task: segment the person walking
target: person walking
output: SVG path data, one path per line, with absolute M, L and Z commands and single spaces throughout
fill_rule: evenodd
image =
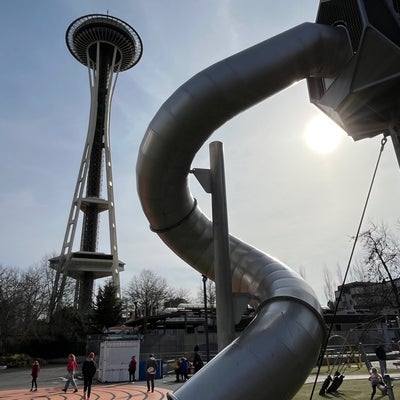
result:
M 193 365 L 194 369 L 193 373 L 195 374 L 197 372 L 202 368 L 204 364 L 201 357 L 199 353 L 199 347 L 197 344 L 194 348 L 194 352 Z
M 137 363 L 136 358 L 135 356 L 132 356 L 131 360 L 128 367 L 129 375 L 129 382 L 134 382 L 136 381 L 135 376 Z
M 180 375 L 183 382 L 189 379 L 188 375 L 189 371 L 189 361 L 188 361 L 186 353 L 184 353 L 180 360 Z
M 149 393 L 151 388 L 151 392 L 154 392 L 154 380 L 157 370 L 157 363 L 153 354 L 150 354 L 148 359 L 146 363 L 146 379 L 148 391 Z
M 90 352 L 87 359 L 83 362 L 82 367 L 82 371 L 84 383 L 83 396 L 83 400 L 88 400 L 90 399 L 91 391 L 92 381 L 97 369 L 97 366 L 94 360 L 95 356 L 94 352 Z
M 74 393 L 78 392 L 78 388 L 75 379 L 75 372 L 77 368 L 77 364 L 75 355 L 73 354 L 69 354 L 68 358 L 69 360 L 67 366 L 67 381 L 66 381 L 64 389 L 61 390 L 65 392 L 66 392 L 68 388 L 70 383 L 71 383 L 74 389 Z
M 379 362 L 380 369 L 382 376 L 385 376 L 387 373 L 387 368 L 386 353 L 385 348 L 381 345 L 379 345 L 375 350 L 375 352 Z
M 179 375 L 180 377 L 180 363 L 178 358 L 174 361 L 173 366 L 173 367 L 175 374 L 175 378 L 176 376 L 175 382 L 180 382 Z
M 31 387 L 30 391 L 37 391 L 37 379 L 39 375 L 40 369 L 40 365 L 38 361 L 37 360 L 33 363 L 32 367 L 31 376 L 32 376 Z

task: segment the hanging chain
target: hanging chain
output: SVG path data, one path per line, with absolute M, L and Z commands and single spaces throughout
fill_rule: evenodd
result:
M 381 143 L 380 154 L 382 153 L 387 142 L 387 136 L 385 136 L 381 139 Z
M 385 146 L 387 142 L 387 137 L 385 136 L 381 139 L 381 144 L 379 154 L 371 181 L 366 199 L 361 217 L 359 223 L 356 235 L 355 236 L 353 245 L 341 287 L 338 298 L 337 299 L 333 317 L 331 322 L 329 326 L 328 333 L 326 336 L 325 342 L 320 352 L 318 368 L 316 376 L 314 382 L 310 398 L 312 400 L 315 388 L 322 365 L 323 357 L 326 351 L 328 341 L 332 331 L 334 322 L 338 309 L 339 305 L 344 289 L 344 287 L 350 267 L 362 225 L 366 211 L 372 189 L 382 154 Z

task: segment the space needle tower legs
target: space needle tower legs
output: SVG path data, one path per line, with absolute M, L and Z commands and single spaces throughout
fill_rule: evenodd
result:
M 120 295 L 120 284 L 119 273 L 124 270 L 124 263 L 118 259 L 118 252 L 110 141 L 110 115 L 112 98 L 119 72 L 124 71 L 134 66 L 139 60 L 142 54 L 142 42 L 136 31 L 122 20 L 106 15 L 94 14 L 82 17 L 72 22 L 66 33 L 66 40 L 68 48 L 74 57 L 88 68 L 91 100 L 89 126 L 63 243 L 60 256 L 49 260 L 50 266 L 56 270 L 56 278 L 51 300 L 50 314 L 57 308 L 64 292 L 67 276 L 76 279 L 76 290 L 75 297 L 78 310 L 84 315 L 89 310 L 92 302 L 94 279 L 111 277 L 119 297 Z M 99 217 L 102 212 L 108 212 L 109 238 L 109 253 L 98 252 L 99 232 Z M 78 226 L 81 226 L 81 239 L 79 252 L 73 250 L 75 236 Z

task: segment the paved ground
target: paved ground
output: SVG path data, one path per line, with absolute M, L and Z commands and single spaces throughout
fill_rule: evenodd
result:
M 34 392 L 29 392 L 31 380 L 30 373 L 30 369 L 14 369 L 0 370 L 0 399 L 9 400 L 79 400 L 83 399 L 83 382 L 78 379 L 78 392 L 74 394 L 71 387 L 66 394 L 60 390 L 64 387 L 65 379 L 65 365 L 61 366 L 46 366 L 42 368 L 38 381 L 38 391 Z M 155 393 L 147 392 L 146 382 L 106 384 L 95 382 L 92 387 L 92 394 L 90 400 L 167 400 L 166 393 L 175 391 L 183 383 L 175 383 L 173 376 L 169 376 L 155 381 Z M 366 372 L 360 370 L 360 375 L 353 375 L 345 379 L 367 379 L 368 376 Z M 399 372 L 391 375 L 393 379 L 400 379 L 400 368 Z M 326 374 L 322 373 L 317 381 L 321 382 L 326 378 Z M 314 383 L 315 376 L 307 379 L 307 383 Z
M 162 388 L 155 388 L 154 392 L 147 392 L 147 388 L 144 386 L 138 386 L 122 384 L 108 384 L 106 385 L 97 385 L 93 388 L 90 400 L 130 400 L 128 399 L 142 400 L 146 399 L 153 400 L 163 400 L 167 399 L 166 395 L 170 390 Z M 83 397 L 82 388 L 80 388 L 76 394 L 71 389 L 66 393 L 62 392 L 60 386 L 58 387 L 52 387 L 40 388 L 35 392 L 31 392 L 26 389 L 18 389 L 2 391 L 0 393 L 0 399 L 9 400 L 43 400 L 47 399 L 56 400 L 81 400 Z
M 62 390 L 65 382 L 65 366 L 46 366 L 41 369 L 40 375 L 38 381 L 38 390 L 35 392 L 30 392 L 31 379 L 30 374 L 30 369 L 23 370 L 17 369 L 0 370 L 0 399 L 9 400 L 44 400 L 48 399 L 55 400 L 81 400 L 83 397 L 83 382 L 78 379 L 78 392 L 74 394 L 71 388 L 65 394 Z M 155 380 L 155 392 L 147 392 L 146 382 L 106 384 L 95 382 L 92 387 L 92 392 L 90 400 L 140 400 L 144 399 L 155 400 L 167 400 L 166 394 L 177 389 L 181 384 L 174 382 L 174 377 Z

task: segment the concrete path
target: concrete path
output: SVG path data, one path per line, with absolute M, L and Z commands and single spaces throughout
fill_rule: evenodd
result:
M 167 398 L 166 394 L 172 390 L 156 387 L 154 392 L 147 392 L 147 387 L 140 384 L 136 385 L 128 384 L 104 384 L 102 385 L 94 385 L 92 388 L 92 392 L 90 400 L 142 400 L 146 399 L 151 400 L 166 400 Z M 62 390 L 62 386 L 54 387 L 39 388 L 34 393 L 26 389 L 19 389 L 0 391 L 0 399 L 9 400 L 68 400 L 79 400 L 83 399 L 83 388 L 79 388 L 77 393 L 73 393 L 73 389 L 69 389 L 66 394 Z
M 60 400 L 64 399 L 75 400 L 79 400 L 83 399 L 83 381 L 77 378 L 78 389 L 78 393 L 73 393 L 71 386 L 65 394 L 62 390 L 65 384 L 66 367 L 57 365 L 49 365 L 42 368 L 38 379 L 38 390 L 34 392 L 30 391 L 31 383 L 30 368 L 26 369 L 12 369 L 0 370 L 0 400 L 11 400 Z M 154 400 L 167 400 L 166 394 L 179 388 L 182 383 L 175 383 L 175 376 L 168 376 L 163 379 L 156 379 L 154 392 L 147 392 L 146 382 L 141 381 L 133 383 L 124 382 L 120 383 L 111 383 L 107 384 L 98 382 L 93 382 L 90 400 L 128 400 L 132 399 L 139 400 L 145 399 Z
M 78 392 L 74 394 L 71 388 L 65 394 L 62 390 L 65 382 L 65 366 L 46 366 L 42 368 L 38 381 L 38 390 L 34 392 L 29 391 L 31 382 L 30 369 L 18 369 L 0 370 L 0 400 L 83 400 L 83 382 L 78 379 Z M 172 392 L 179 388 L 183 383 L 175 383 L 174 376 L 168 376 L 163 379 L 159 379 L 155 381 L 155 392 L 147 392 L 146 383 L 142 381 L 133 383 L 122 382 L 122 383 L 112 383 L 106 384 L 95 382 L 92 387 L 92 394 L 89 400 L 140 400 L 144 399 L 153 400 L 167 400 L 167 393 Z M 360 375 L 353 374 L 347 377 L 346 380 L 359 379 L 363 379 L 367 380 L 368 376 L 365 370 L 360 370 Z M 327 375 L 325 371 L 321 373 L 317 382 L 323 382 Z M 390 374 L 394 380 L 400 379 L 400 368 L 398 373 Z M 316 376 L 310 376 L 305 383 L 313 383 Z

